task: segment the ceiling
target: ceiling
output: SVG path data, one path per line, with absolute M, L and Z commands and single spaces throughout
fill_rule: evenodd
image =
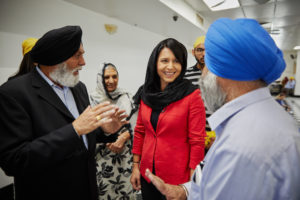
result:
M 158 0 L 74 0 L 63 0 L 65 1 L 90 10 L 119 20 L 134 26 L 142 28 L 166 37 L 173 37 L 191 47 L 196 37 L 205 33 L 210 24 L 215 20 L 221 17 L 236 18 L 253 18 L 259 21 L 262 25 L 271 35 L 277 44 L 284 51 L 293 50 L 294 46 L 300 45 L 300 0 L 239 0 L 241 7 L 220 11 L 211 11 L 202 0 L 163 0 L 164 2 L 168 1 L 174 4 L 183 5 L 189 8 L 190 14 L 198 15 L 202 20 L 200 20 L 200 27 L 195 25 L 185 18 L 186 16 L 179 12 L 171 9 Z M 175 21 L 173 16 L 178 16 L 178 19 Z

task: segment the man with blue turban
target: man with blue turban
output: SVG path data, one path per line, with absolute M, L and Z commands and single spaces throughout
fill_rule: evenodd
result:
M 257 21 L 250 19 L 238 19 L 234 20 L 222 18 L 215 21 L 210 27 L 206 35 L 205 45 L 206 53 L 205 59 L 206 67 L 204 68 L 200 84 L 207 106 L 215 112 L 208 120 L 211 127 L 216 133 L 216 140 L 203 161 L 196 169 L 191 181 L 183 185 L 177 186 L 166 184 L 158 177 L 146 170 L 146 174 L 155 186 L 169 199 L 189 199 L 206 200 L 215 199 L 230 200 L 241 199 L 245 200 L 262 199 L 274 200 L 278 199 L 300 199 L 300 136 L 296 122 L 271 96 L 267 85 L 279 78 L 285 68 L 285 64 L 282 54 L 268 33 L 261 27 Z

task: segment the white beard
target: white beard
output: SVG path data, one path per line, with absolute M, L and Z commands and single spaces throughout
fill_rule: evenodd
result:
M 79 81 L 79 75 L 74 75 L 73 73 L 78 70 L 81 70 L 82 68 L 83 67 L 78 67 L 72 70 L 69 70 L 67 65 L 66 63 L 62 63 L 57 65 L 59 66 L 53 71 L 49 74 L 49 75 L 53 81 L 63 86 L 72 87 L 74 87 Z
M 206 106 L 209 111 L 214 112 L 218 109 L 225 104 L 227 94 L 223 92 L 223 91 L 219 85 L 218 84 L 216 78 L 218 77 L 212 73 L 209 70 L 205 76 L 200 78 L 199 83 L 199 84 L 205 103 Z

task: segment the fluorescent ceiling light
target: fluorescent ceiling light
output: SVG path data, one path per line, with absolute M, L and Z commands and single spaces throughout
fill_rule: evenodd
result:
M 216 11 L 228 9 L 240 7 L 239 1 L 237 0 L 203 0 L 203 1 L 212 11 Z
M 300 46 L 296 46 L 295 45 L 294 50 L 300 50 Z

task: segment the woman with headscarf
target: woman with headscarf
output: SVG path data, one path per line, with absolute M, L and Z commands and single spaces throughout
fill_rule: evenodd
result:
M 97 173 L 97 179 L 99 198 L 100 200 L 115 199 L 130 199 L 134 196 L 134 192 L 130 183 L 130 178 L 132 162 L 132 155 L 131 151 L 132 143 L 132 128 L 134 128 L 136 117 L 134 114 L 136 110 L 131 98 L 130 94 L 121 88 L 118 87 L 119 74 L 115 66 L 107 62 L 97 75 L 97 84 L 96 89 L 90 96 L 91 104 L 96 105 L 104 101 L 108 101 L 116 105 L 121 109 L 126 110 L 126 114 L 130 116 L 127 118 L 131 123 L 120 129 L 116 135 L 116 141 L 112 143 L 103 143 L 97 144 L 96 151 Z
M 187 67 L 187 51 L 183 44 L 174 39 L 170 38 L 160 42 L 153 51 L 148 62 L 145 82 L 140 91 L 140 104 L 138 116 L 134 131 L 133 154 L 133 168 L 131 180 L 134 189 L 138 190 L 141 189 L 143 200 L 152 199 L 165 199 L 165 197 L 156 189 L 145 175 L 145 170 L 148 169 L 163 179 L 166 183 L 173 184 L 181 184 L 188 181 L 196 166 L 204 158 L 205 124 L 205 110 L 199 89 L 187 80 L 183 78 Z

